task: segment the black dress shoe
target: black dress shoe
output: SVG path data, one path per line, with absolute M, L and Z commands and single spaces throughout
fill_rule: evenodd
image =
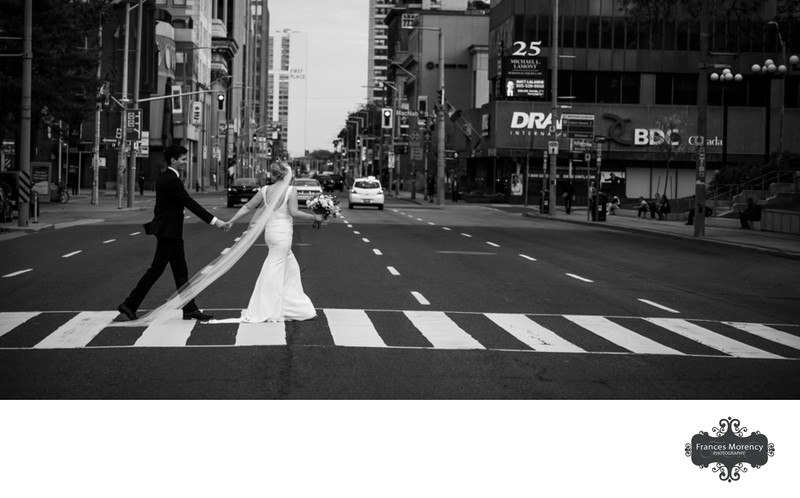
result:
M 190 312 L 183 312 L 183 320 L 189 320 L 194 319 L 203 322 L 211 320 L 214 317 L 211 315 L 205 314 L 199 310 L 197 310 Z
M 136 312 L 124 303 L 122 303 L 117 308 L 120 313 L 124 315 L 130 320 L 136 320 L 137 318 Z

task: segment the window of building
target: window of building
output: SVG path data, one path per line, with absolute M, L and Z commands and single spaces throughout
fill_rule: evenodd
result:
M 551 16 L 541 15 L 538 18 L 538 36 L 537 40 L 543 41 L 542 42 L 541 46 L 550 46 L 550 30 Z
M 626 73 L 621 75 L 622 85 L 622 90 L 621 103 L 626 104 L 636 104 L 640 103 L 640 75 L 637 73 Z
M 720 52 L 724 52 L 728 50 L 727 41 L 727 24 L 725 20 L 717 20 L 713 22 L 711 37 L 709 45 L 711 51 Z
M 649 50 L 652 48 L 651 37 L 651 25 L 643 24 L 638 24 L 637 28 L 638 38 L 638 46 L 639 50 Z
M 565 48 L 575 48 L 575 26 L 574 28 L 575 21 L 575 17 L 564 17 L 562 21 L 562 40 L 561 45 Z
M 594 73 L 588 72 L 581 73 L 574 73 L 572 78 L 571 95 L 575 97 L 575 102 L 586 102 L 591 103 L 595 102 L 595 78 Z
M 587 29 L 588 17 L 575 17 L 575 48 L 587 48 Z
M 676 49 L 680 51 L 687 51 L 689 43 L 689 30 L 690 26 L 688 20 L 678 20 L 677 32 Z
M 588 29 L 588 48 L 599 48 L 600 38 L 600 19 L 595 17 L 589 18 Z
M 784 103 L 786 107 L 792 108 L 796 108 L 800 107 L 800 76 L 795 76 L 794 75 L 786 77 Z
M 597 74 L 597 103 L 620 103 L 621 99 L 621 88 L 620 73 L 601 72 Z
M 689 39 L 689 51 L 700 51 L 700 22 L 698 19 L 690 20 Z
M 673 19 L 669 19 L 664 21 L 664 40 L 663 49 L 666 50 L 672 51 L 676 50 L 676 21 Z
M 606 17 L 601 19 L 600 24 L 600 48 L 604 48 L 608 49 L 612 48 L 613 26 L 612 19 Z
M 618 18 L 614 20 L 613 43 L 613 49 L 624 49 L 626 46 L 626 21 L 622 18 Z
M 652 35 L 651 42 L 651 46 L 653 50 L 662 50 L 663 46 L 664 26 L 663 20 L 658 20 L 654 21 L 651 25 Z
M 697 105 L 697 84 L 698 76 L 694 74 L 685 75 L 683 74 L 674 75 L 673 90 L 673 105 Z

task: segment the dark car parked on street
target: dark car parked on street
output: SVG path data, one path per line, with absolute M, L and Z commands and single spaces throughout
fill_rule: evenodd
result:
M 227 190 L 227 207 L 231 208 L 238 204 L 245 204 L 259 191 L 260 185 L 256 178 L 246 178 L 235 178 Z
M 316 176 L 316 178 L 320 183 L 322 187 L 324 192 L 332 192 L 335 190 L 344 191 L 344 180 L 342 176 L 338 174 L 325 173 Z

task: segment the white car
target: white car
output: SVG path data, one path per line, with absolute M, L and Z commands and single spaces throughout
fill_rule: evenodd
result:
M 380 183 L 375 177 L 370 176 L 365 178 L 359 178 L 355 179 L 352 186 L 349 191 L 349 208 L 352 209 L 354 205 L 376 206 L 380 210 L 384 210 L 384 193 Z
M 301 207 L 305 207 L 307 201 L 323 193 L 321 184 L 317 180 L 308 178 L 295 178 L 292 184 L 297 192 L 298 206 Z

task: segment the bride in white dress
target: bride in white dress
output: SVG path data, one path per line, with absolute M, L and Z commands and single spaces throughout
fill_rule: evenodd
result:
M 296 190 L 287 183 L 291 181 L 291 167 L 286 163 L 274 163 L 270 168 L 272 176 L 276 181 L 274 185 L 264 187 L 227 222 L 226 229 L 238 220 L 263 204 L 275 206 L 264 228 L 264 237 L 269 251 L 258 278 L 246 309 L 243 310 L 240 321 L 247 322 L 283 321 L 290 320 L 306 320 L 316 317 L 316 311 L 311 301 L 304 292 L 300 276 L 299 266 L 291 250 L 294 218 L 323 221 L 323 215 L 306 213 L 299 210 Z

